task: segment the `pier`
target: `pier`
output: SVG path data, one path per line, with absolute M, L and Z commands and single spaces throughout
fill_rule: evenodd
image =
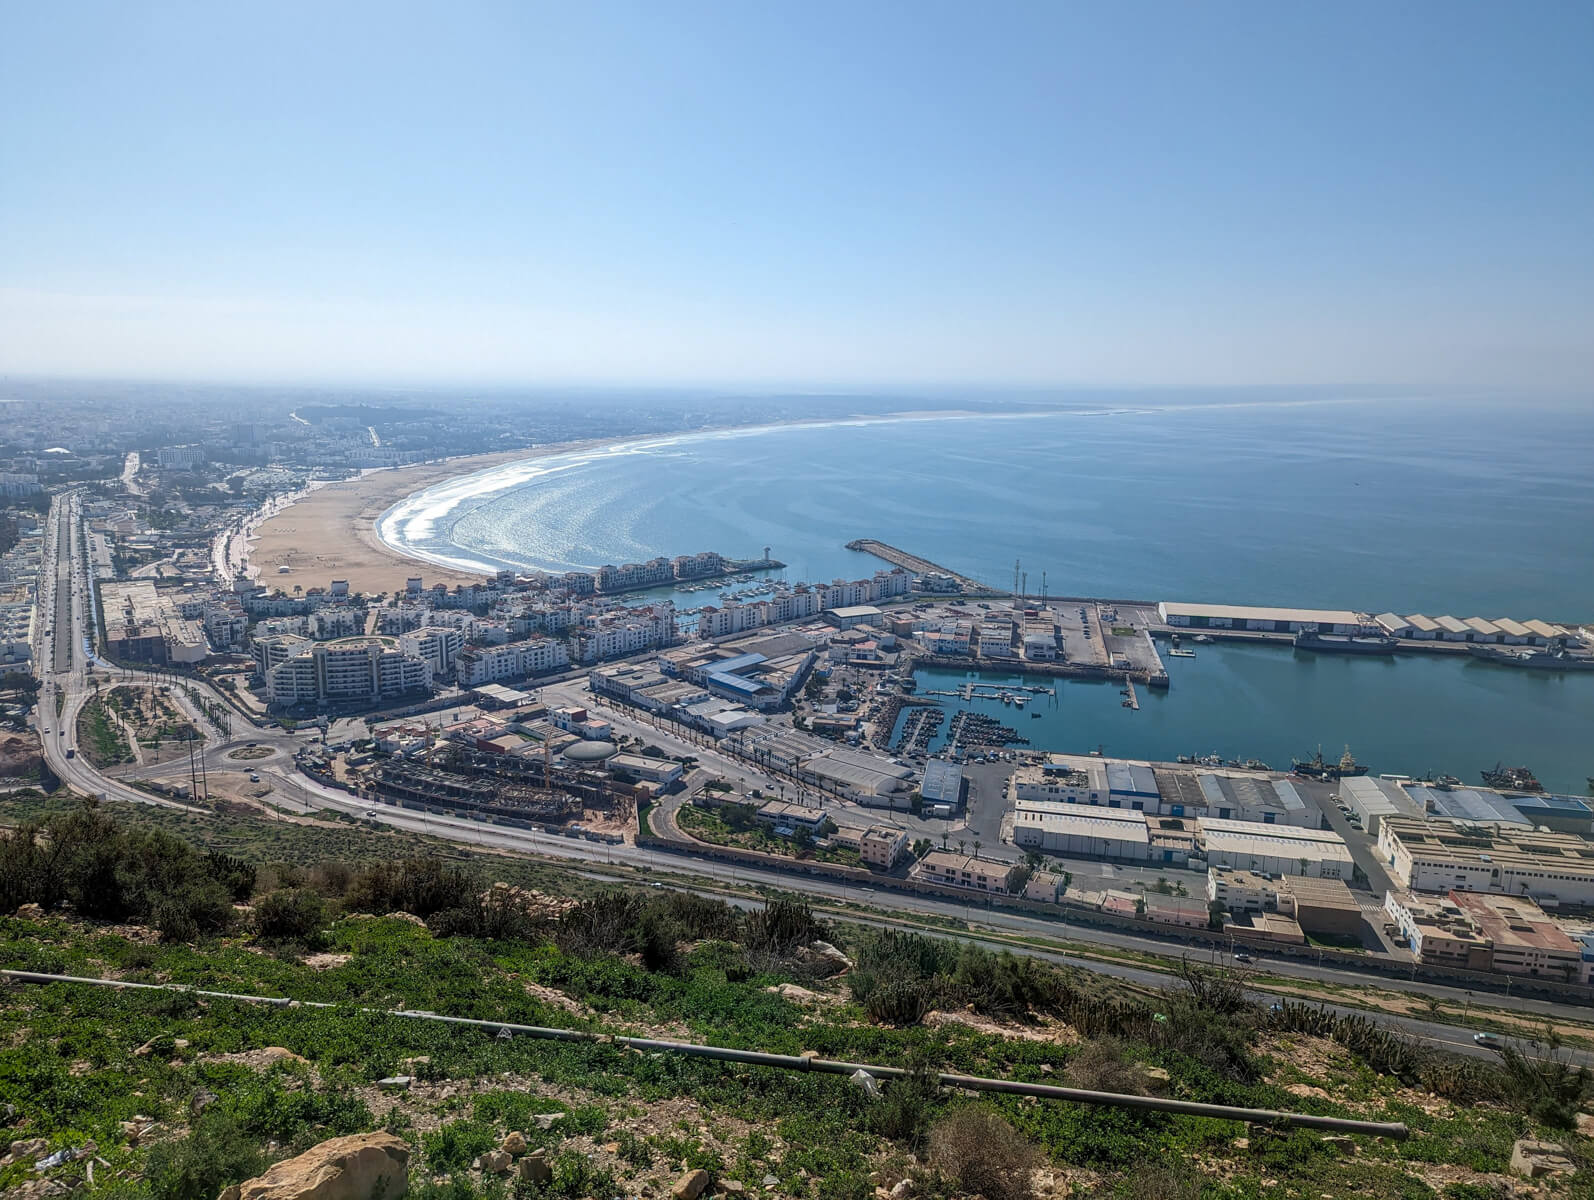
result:
M 859 538 L 845 544 L 846 549 L 870 554 L 891 564 L 919 575 L 943 575 L 956 581 L 964 592 L 992 595 L 1008 595 L 1004 591 L 989 586 L 977 580 L 886 543 L 871 538 Z

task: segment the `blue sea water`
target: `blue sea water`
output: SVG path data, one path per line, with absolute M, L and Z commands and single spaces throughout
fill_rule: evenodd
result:
M 395 548 L 439 563 L 567 570 L 705 549 L 755 558 L 767 544 L 794 580 L 859 576 L 881 564 L 843 547 L 852 537 L 875 537 L 1003 587 L 1020 559 L 1031 590 L 1070 595 L 1594 621 L 1594 405 L 1381 399 L 1191 402 L 1173 394 L 1065 411 L 833 422 L 664 437 L 530 461 L 451 481 L 404 500 L 381 518 L 378 531 Z M 1099 702 L 1126 732 L 1026 719 L 1061 749 L 1105 742 L 1123 756 L 1214 750 L 1276 758 L 1316 747 L 1390 745 L 1388 760 L 1363 754 L 1379 770 L 1447 770 L 1475 780 L 1472 759 L 1523 758 L 1554 786 L 1579 790 L 1594 767 L 1594 674 L 1548 678 L 1452 660 L 1303 664 L 1287 651 L 1204 648 L 1195 669 L 1140 715 Z M 1244 722 L 1256 736 L 1218 737 Z M 1226 679 L 1207 678 L 1224 661 L 1233 665 Z

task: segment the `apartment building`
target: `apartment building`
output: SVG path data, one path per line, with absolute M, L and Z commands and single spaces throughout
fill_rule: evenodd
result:
M 363 636 L 302 646 L 292 657 L 271 668 L 266 674 L 268 698 L 272 704 L 282 705 L 316 701 L 373 702 L 427 689 L 432 683 L 431 667 L 425 662 L 403 651 L 394 639 Z
M 519 678 L 569 666 L 570 659 L 564 642 L 548 638 L 496 646 L 465 646 L 458 651 L 454 663 L 456 679 L 461 686 L 474 687 L 502 680 Z
M 398 644 L 406 653 L 427 663 L 434 677 L 452 674 L 455 668 L 457 656 L 464 644 L 464 634 L 458 629 L 445 626 L 426 626 L 399 637 Z
M 858 847 L 861 860 L 865 865 L 883 870 L 890 870 L 909 855 L 910 849 L 909 840 L 905 831 L 887 826 L 878 825 L 867 828 L 858 839 Z
M 932 850 L 914 866 L 913 877 L 938 885 L 964 888 L 982 892 L 1008 894 L 1007 877 L 1012 864 L 989 861 L 946 850 Z

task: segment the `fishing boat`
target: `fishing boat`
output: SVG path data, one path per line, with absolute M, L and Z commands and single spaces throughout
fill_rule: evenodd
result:
M 1530 769 L 1524 766 L 1504 767 L 1498 762 L 1493 769 L 1484 769 L 1481 773 L 1484 783 L 1489 787 L 1508 791 L 1541 792 L 1545 789 Z
M 1322 757 L 1321 746 L 1310 760 L 1292 759 L 1292 773 L 1309 778 L 1328 780 L 1367 775 L 1368 767 L 1355 760 L 1347 745 L 1338 763 L 1329 763 Z

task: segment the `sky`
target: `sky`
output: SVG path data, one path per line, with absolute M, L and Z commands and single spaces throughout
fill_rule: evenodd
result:
M 6 374 L 376 384 L 1160 385 L 1357 384 L 1419 388 L 1520 388 L 1594 394 L 1594 6 L 1583 2 L 1175 3 L 702 2 L 153 3 L 0 0 L 0 371 Z

